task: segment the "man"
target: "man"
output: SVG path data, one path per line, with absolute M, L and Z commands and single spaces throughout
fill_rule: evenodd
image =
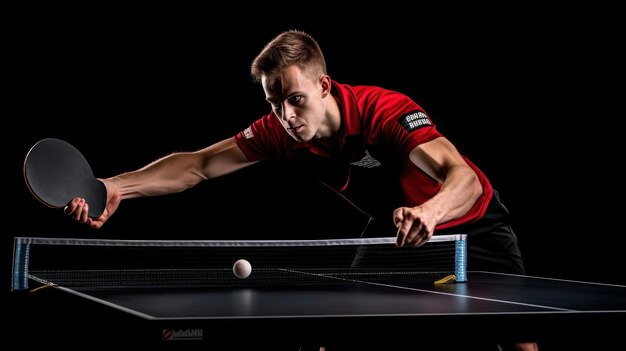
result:
M 100 228 L 118 208 L 121 200 L 143 196 L 152 196 L 179 192 L 192 187 L 202 181 L 225 175 L 263 160 L 280 159 L 293 162 L 312 172 L 332 188 L 343 193 L 354 193 L 353 185 L 358 172 L 352 170 L 363 166 L 370 168 L 383 167 L 393 175 L 394 181 L 379 186 L 398 190 L 401 203 L 387 216 L 395 228 L 398 246 L 421 246 L 435 234 L 448 231 L 468 233 L 468 267 L 473 270 L 486 270 L 524 274 L 524 268 L 516 237 L 508 223 L 508 214 L 486 176 L 472 163 L 458 152 L 454 145 L 438 132 L 430 117 L 420 106 L 403 94 L 377 87 L 344 85 L 332 80 L 327 73 L 325 61 L 318 43 L 308 34 L 297 31 L 287 31 L 274 38 L 253 61 L 251 71 L 254 78 L 260 82 L 272 111 L 236 135 L 198 151 L 173 153 L 138 170 L 103 179 L 108 192 L 106 209 L 101 217 L 94 219 L 88 217 L 88 204 L 82 199 L 74 199 L 65 209 L 66 214 L 94 228 Z M 535 349 L 536 344 L 517 344 L 520 349 Z

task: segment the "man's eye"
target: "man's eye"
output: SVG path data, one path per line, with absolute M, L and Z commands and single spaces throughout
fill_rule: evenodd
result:
M 302 96 L 293 96 L 291 99 L 292 103 L 295 103 L 293 104 L 300 102 L 302 98 Z

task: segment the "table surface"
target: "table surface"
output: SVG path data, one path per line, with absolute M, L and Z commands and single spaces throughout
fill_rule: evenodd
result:
M 431 283 L 405 283 L 401 285 L 361 282 L 297 285 L 198 287 L 135 287 L 73 288 L 56 286 L 53 290 L 81 301 L 82 310 L 87 304 L 100 306 L 95 315 L 114 310 L 116 314 L 129 317 L 132 333 L 141 338 L 160 342 L 173 339 L 200 340 L 209 341 L 220 335 L 236 330 L 258 333 L 255 343 L 260 342 L 267 335 L 275 335 L 275 331 L 284 331 L 283 337 L 287 339 L 332 343 L 357 338 L 365 342 L 387 338 L 392 333 L 406 334 L 418 332 L 437 338 L 449 337 L 451 332 L 464 340 L 477 334 L 505 338 L 520 336 L 541 339 L 549 335 L 564 338 L 573 333 L 585 331 L 596 323 L 623 323 L 626 319 L 626 286 L 495 273 L 469 271 L 467 282 L 436 285 Z M 557 323 L 561 328 L 552 328 Z
M 604 284 L 485 272 L 470 272 L 468 281 L 464 283 L 438 284 L 410 282 L 398 285 L 354 281 L 326 284 L 255 286 L 205 287 L 201 288 L 159 287 L 64 288 L 70 293 L 76 294 L 150 320 L 269 318 L 390 316 L 407 316 L 469 314 L 500 314 L 599 312 L 626 312 L 626 286 Z

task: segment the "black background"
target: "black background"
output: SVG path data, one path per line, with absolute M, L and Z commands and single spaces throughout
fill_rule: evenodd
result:
M 3 290 L 10 291 L 11 250 L 14 236 L 34 236 L 104 238 L 303 238 L 301 233 L 351 231 L 338 222 L 336 197 L 281 170 L 263 166 L 200 185 L 181 194 L 125 201 L 112 219 L 98 231 L 77 224 L 57 210 L 44 207 L 29 194 L 22 176 L 23 157 L 35 142 L 48 136 L 68 140 L 84 153 L 98 178 L 136 169 L 170 152 L 195 150 L 231 136 L 268 111 L 260 86 L 252 82 L 248 68 L 255 55 L 273 36 L 286 29 L 302 29 L 315 36 L 325 53 L 330 76 L 341 83 L 378 85 L 406 93 L 425 108 L 442 132 L 488 175 L 512 214 L 529 275 L 625 284 L 621 261 L 625 240 L 621 224 L 624 192 L 619 137 L 620 68 L 612 20 L 596 20 L 596 24 L 563 14 L 499 15 L 495 17 L 427 20 L 429 15 L 371 19 L 323 15 L 306 21 L 294 16 L 251 20 L 236 16 L 223 25 L 197 14 L 138 13 L 103 16 L 90 12 L 75 16 L 51 16 L 27 11 L 16 13 L 8 32 L 4 114 L 5 198 L 2 273 Z M 321 201 L 333 204 L 321 210 L 314 205 Z

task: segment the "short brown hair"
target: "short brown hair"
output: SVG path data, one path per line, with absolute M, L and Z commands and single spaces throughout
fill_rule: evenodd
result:
M 251 73 L 256 82 L 261 80 L 262 76 L 270 76 L 290 66 L 294 65 L 298 66 L 301 70 L 313 78 L 326 73 L 326 63 L 322 52 L 316 40 L 311 36 L 304 32 L 296 30 L 289 30 L 280 34 L 268 43 L 253 61 L 251 67 Z

